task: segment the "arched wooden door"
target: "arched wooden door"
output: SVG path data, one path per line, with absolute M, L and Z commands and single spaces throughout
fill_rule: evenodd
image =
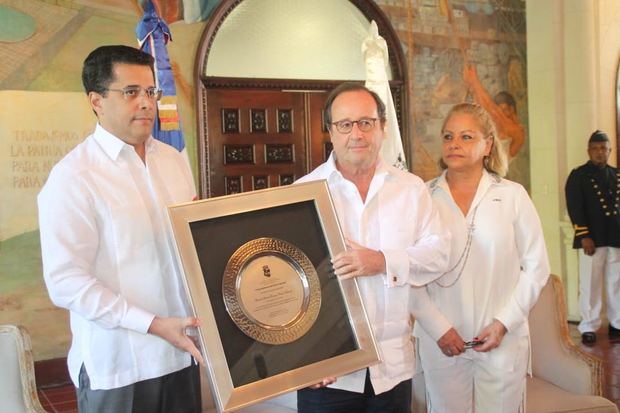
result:
M 303 175 L 324 161 L 326 152 L 320 148 L 329 144 L 329 136 L 321 128 L 321 108 L 326 96 L 325 92 L 317 93 L 271 89 L 254 89 L 208 88 L 206 92 L 208 105 L 206 109 L 210 180 L 210 190 L 212 196 L 222 195 L 289 184 Z
M 202 197 L 216 196 L 289 184 L 310 171 L 326 160 L 331 150 L 329 136 L 322 124 L 322 107 L 328 92 L 343 81 L 356 79 L 291 79 L 255 77 L 212 76 L 206 72 L 214 40 L 225 21 L 244 0 L 224 0 L 214 12 L 202 35 L 196 58 L 196 67 L 198 143 L 200 173 L 199 178 Z M 357 0 L 330 0 L 346 3 L 347 7 L 354 6 L 368 21 L 375 20 L 382 36 L 386 39 L 390 53 L 390 65 L 392 72 L 391 86 L 402 135 L 407 136 L 405 93 L 407 89 L 406 71 L 403 51 L 396 35 L 387 18 L 374 2 Z

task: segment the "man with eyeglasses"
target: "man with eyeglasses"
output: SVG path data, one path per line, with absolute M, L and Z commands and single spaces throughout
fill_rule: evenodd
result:
M 314 386 L 298 391 L 298 410 L 302 413 L 354 412 L 409 413 L 411 408 L 411 380 L 414 370 L 414 351 L 411 338 L 412 328 L 409 306 L 411 286 L 422 286 L 437 278 L 445 271 L 449 254 L 449 235 L 442 226 L 423 181 L 416 176 L 388 165 L 380 158 L 379 151 L 385 136 L 385 107 L 378 95 L 355 83 L 344 83 L 332 91 L 326 101 L 324 112 L 325 123 L 329 130 L 333 151 L 328 160 L 298 182 L 326 179 L 347 244 L 347 250 L 333 258 L 334 272 L 341 278 L 356 277 L 368 317 L 378 346 L 381 363 L 340 378 L 327 378 Z
M 44 277 L 51 299 L 56 305 L 69 309 L 72 334 L 72 343 L 68 356 L 69 373 L 77 389 L 79 411 L 87 412 L 197 412 L 201 410 L 198 367 L 191 357 L 202 363 L 201 354 L 185 329 L 198 326 L 198 320 L 193 317 L 174 256 L 172 238 L 165 220 L 166 206 L 195 198 L 193 179 L 187 163 L 177 150 L 151 137 L 160 91 L 155 85 L 152 56 L 127 46 L 103 46 L 91 52 L 84 62 L 82 78 L 89 103 L 99 120 L 94 131 L 54 167 L 38 198 L 41 241 Z

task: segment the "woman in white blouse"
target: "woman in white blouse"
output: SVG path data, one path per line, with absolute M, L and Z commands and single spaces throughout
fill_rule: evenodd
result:
M 463 103 L 453 107 L 446 117 L 442 129 L 442 174 L 428 184 L 433 200 L 445 225 L 452 232 L 450 270 L 436 281 L 424 287 L 414 289 L 412 305 L 416 320 L 414 332 L 425 377 L 429 412 L 517 412 L 522 409 L 526 374 L 529 368 L 529 334 L 527 317 L 548 277 L 549 265 L 540 222 L 529 196 L 521 185 L 504 179 L 507 167 L 506 157 L 499 142 L 495 125 L 487 112 L 477 104 Z

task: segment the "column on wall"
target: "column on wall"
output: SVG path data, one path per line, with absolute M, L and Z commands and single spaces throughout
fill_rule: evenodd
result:
M 587 140 L 592 131 L 600 127 L 597 120 L 599 110 L 600 92 L 598 71 L 599 61 L 598 32 L 596 28 L 598 1 L 569 0 L 564 2 L 565 25 L 564 29 L 566 112 L 566 126 L 565 165 L 559 165 L 560 178 L 564 181 L 572 169 L 587 160 Z M 561 226 L 563 234 L 563 245 L 565 252 L 567 298 L 570 319 L 579 319 L 578 301 L 578 262 L 576 250 L 572 249 L 573 229 L 565 207 L 565 202 L 561 202 Z
M 600 101 L 598 113 L 599 129 L 606 131 L 612 142 L 612 154 L 610 158 L 610 164 L 618 166 L 618 150 L 616 86 L 620 56 L 620 16 L 620 3 L 616 0 L 599 0 L 598 17 L 596 28 L 598 33 L 599 73 L 599 87 Z
M 531 194 L 541 219 L 549 254 L 552 272 L 564 277 L 565 273 L 561 251 L 561 238 L 558 226 L 560 219 L 559 198 L 560 194 L 558 171 L 558 147 L 563 147 L 564 124 L 563 57 L 562 36 L 561 32 L 563 23 L 561 0 L 540 2 L 531 0 L 526 2 L 527 35 L 529 139 L 530 148 Z
M 577 300 L 578 282 L 578 266 L 576 251 L 572 249 L 573 230 L 566 211 L 564 195 L 564 185 L 570 170 L 587 159 L 585 142 L 596 124 L 598 93 L 598 32 L 595 28 L 599 1 L 561 0 L 542 2 L 529 0 L 527 4 L 528 67 L 532 195 L 542 220 L 553 272 L 561 276 L 566 288 L 569 319 L 577 320 L 579 316 Z

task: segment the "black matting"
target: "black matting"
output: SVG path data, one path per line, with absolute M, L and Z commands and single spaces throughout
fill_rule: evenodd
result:
M 339 285 L 333 273 L 328 249 L 313 200 L 295 203 L 232 215 L 207 219 L 190 223 L 190 228 L 222 344 L 234 388 L 359 349 L 347 315 L 346 308 Z M 261 237 L 273 237 L 289 242 L 303 251 L 316 268 L 321 285 L 322 298 L 321 307 L 317 320 L 306 334 L 294 342 L 281 345 L 272 345 L 258 342 L 247 336 L 235 325 L 226 310 L 222 295 L 222 280 L 228 260 L 239 247 L 249 241 Z

